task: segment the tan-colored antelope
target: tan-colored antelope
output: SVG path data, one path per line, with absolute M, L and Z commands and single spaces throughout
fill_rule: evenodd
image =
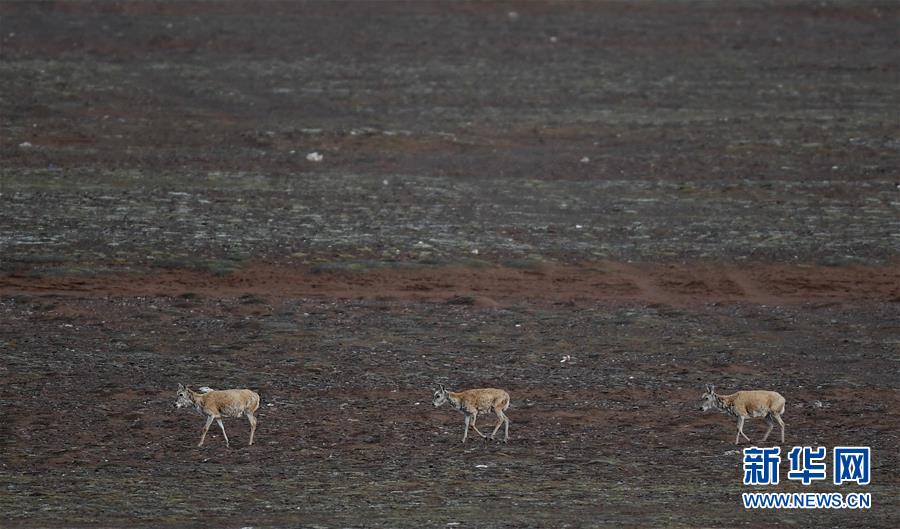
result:
M 439 385 L 439 389 L 435 390 L 433 403 L 436 408 L 449 401 L 453 407 L 463 413 L 465 417 L 465 427 L 462 442 L 466 442 L 470 425 L 482 438 L 488 438 L 476 428 L 476 421 L 479 413 L 487 413 L 492 411 L 498 419 L 490 438 L 494 439 L 501 425 L 504 425 L 504 442 L 508 441 L 509 420 L 504 411 L 509 407 L 510 397 L 508 393 L 501 389 L 488 388 L 482 389 L 472 389 L 459 392 L 447 391 L 443 385 Z
M 765 442 L 772 430 L 776 421 L 780 425 L 781 433 L 781 443 L 784 443 L 785 425 L 781 418 L 785 408 L 785 398 L 777 392 L 763 390 L 739 391 L 730 395 L 716 395 L 714 386 L 707 384 L 706 391 L 701 397 L 701 411 L 706 411 L 710 409 L 717 409 L 738 418 L 736 439 L 734 444 L 739 444 L 742 435 L 748 442 L 750 439 L 742 432 L 745 419 L 750 418 L 765 417 L 769 427 L 760 442 Z
M 252 445 L 257 422 L 254 414 L 259 407 L 260 397 L 256 392 L 246 389 L 237 389 L 216 391 L 206 387 L 201 388 L 201 392 L 195 392 L 179 383 L 176 400 L 174 404 L 175 408 L 193 407 L 200 413 L 208 417 L 198 446 L 202 446 L 209 428 L 214 420 L 218 422 L 226 442 L 226 446 L 230 446 L 221 417 L 239 417 L 246 415 L 251 427 L 249 445 Z

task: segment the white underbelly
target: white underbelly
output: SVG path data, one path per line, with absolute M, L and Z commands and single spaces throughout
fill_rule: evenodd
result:
M 220 409 L 220 415 L 224 417 L 241 417 L 244 413 L 243 407 L 233 406 L 225 407 Z

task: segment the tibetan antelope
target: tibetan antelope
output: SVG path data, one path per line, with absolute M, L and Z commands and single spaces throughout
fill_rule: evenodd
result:
M 470 425 L 482 438 L 488 438 L 476 428 L 476 421 L 479 413 L 493 412 L 498 419 L 490 438 L 494 439 L 501 425 L 504 425 L 504 442 L 508 441 L 509 420 L 504 412 L 509 406 L 510 397 L 508 393 L 501 389 L 488 388 L 484 389 L 472 389 L 459 392 L 448 391 L 440 384 L 439 389 L 435 390 L 433 403 L 436 408 L 449 401 L 452 406 L 463 413 L 465 417 L 465 427 L 462 442 L 465 443 Z
M 252 445 L 257 422 L 254 412 L 259 408 L 260 398 L 257 393 L 246 389 L 238 389 L 217 391 L 206 387 L 201 388 L 201 392 L 195 392 L 179 383 L 176 400 L 174 404 L 175 408 L 192 407 L 197 411 L 207 417 L 204 429 L 198 446 L 202 446 L 209 428 L 214 420 L 218 422 L 226 442 L 226 446 L 230 446 L 221 417 L 239 417 L 246 415 L 251 427 L 249 445 Z
M 784 443 L 785 425 L 781 418 L 785 408 L 785 398 L 777 392 L 760 390 L 748 391 L 739 391 L 730 395 L 716 395 L 714 386 L 707 384 L 706 391 L 701 397 L 701 411 L 716 409 L 738 418 L 737 427 L 737 434 L 735 444 L 739 444 L 742 435 L 748 442 L 750 440 L 743 432 L 744 419 L 751 418 L 764 417 L 769 427 L 760 442 L 765 442 L 772 430 L 776 421 L 779 425 L 781 430 L 781 443 Z

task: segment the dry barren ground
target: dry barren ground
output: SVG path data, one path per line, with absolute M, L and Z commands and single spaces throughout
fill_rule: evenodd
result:
M 0 5 L 0 512 L 0 527 L 737 527 L 896 527 L 900 522 L 900 189 L 900 94 L 897 90 L 900 10 L 894 2 L 675 2 L 5 2 Z M 749 387 L 776 389 L 787 397 L 787 446 L 867 445 L 874 449 L 873 484 L 862 489 L 874 495 L 871 511 L 749 512 L 740 505 L 741 467 L 730 417 L 700 413 L 697 399 L 707 381 L 724 391 Z M 247 423 L 229 419 L 230 450 L 215 429 L 198 450 L 202 417 L 172 407 L 177 383 L 258 389 L 263 399 L 256 445 L 247 448 Z M 462 416 L 430 405 L 431 388 L 439 382 L 451 387 L 500 386 L 512 393 L 510 443 L 460 442 Z M 834 491 L 835 485 L 782 483 L 776 491 Z M 765 425 L 752 420 L 745 429 L 755 440 Z

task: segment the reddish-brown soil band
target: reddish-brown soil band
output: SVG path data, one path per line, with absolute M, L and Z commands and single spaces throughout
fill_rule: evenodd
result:
M 630 264 L 605 262 L 591 266 L 564 266 L 550 265 L 526 269 L 499 267 L 482 268 L 446 267 L 408 269 L 378 268 L 353 272 L 317 272 L 308 268 L 277 264 L 253 263 L 227 275 L 195 271 L 171 270 L 149 273 L 107 274 L 93 276 L 9 274 L 0 276 L 0 295 L 33 294 L 76 294 L 80 297 L 167 296 L 197 295 L 228 298 L 251 294 L 278 300 L 294 298 L 454 302 L 485 307 L 522 303 L 634 303 L 690 306 L 711 303 L 790 304 L 900 301 L 900 267 L 827 267 L 775 264 L 742 266 L 707 263 L 686 265 Z

